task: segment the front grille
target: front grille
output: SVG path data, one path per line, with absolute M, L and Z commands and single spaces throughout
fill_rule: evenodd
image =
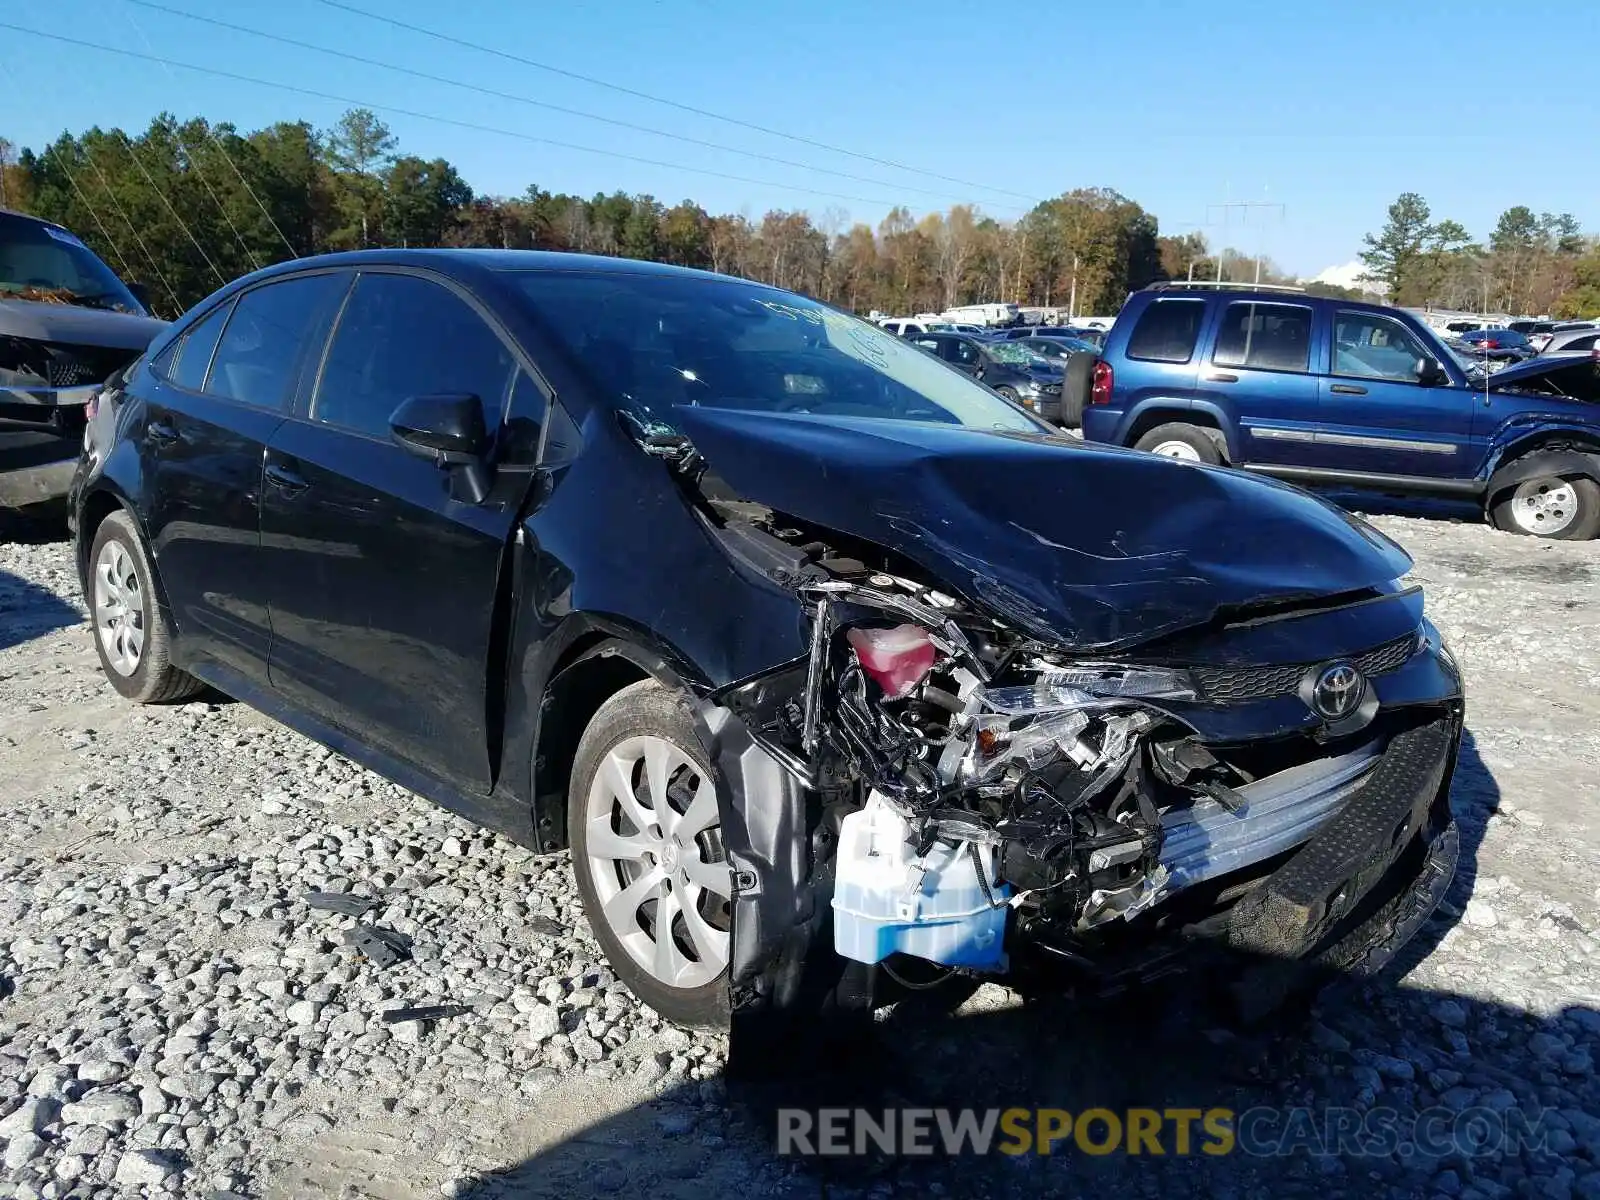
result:
M 1217 703 L 1234 703 L 1295 693 L 1307 672 L 1319 664 L 1311 662 L 1297 664 L 1241 667 L 1194 667 L 1191 672 L 1205 697 Z M 1403 665 L 1417 648 L 1416 634 L 1406 634 L 1347 660 L 1367 677 L 1382 675 Z
M 44 343 L 48 385 L 52 387 L 72 387 L 102 382 L 118 369 L 137 356 L 137 351 L 78 344 L 56 343 Z

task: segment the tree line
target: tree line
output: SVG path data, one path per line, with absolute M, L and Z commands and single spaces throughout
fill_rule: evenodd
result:
M 919 217 L 897 206 L 876 227 L 847 223 L 842 213 L 774 209 L 761 216 L 711 213 L 691 199 L 669 206 L 651 195 L 617 192 L 586 197 L 530 186 L 518 197 L 478 196 L 449 161 L 403 154 L 390 130 L 370 110 L 354 109 L 325 131 L 299 120 L 241 134 L 233 125 L 161 114 L 139 135 L 97 128 L 17 153 L 0 138 L 0 205 L 40 215 L 74 230 L 127 279 L 144 282 L 159 313 L 174 316 L 225 282 L 262 265 L 292 257 L 375 246 L 474 246 L 616 254 L 726 272 L 803 292 L 858 311 L 919 312 L 998 298 L 1112 314 L 1131 290 L 1207 261 L 1204 239 L 1161 237 L 1154 215 L 1110 189 L 1079 189 L 1043 202 L 1016 221 L 1001 222 L 966 204 Z
M 1226 248 L 1214 252 L 1201 234 L 1161 235 L 1155 216 L 1112 189 L 1081 188 L 1044 201 L 1014 221 L 998 220 L 967 204 L 919 216 L 897 206 L 875 227 L 848 221 L 840 210 L 713 214 L 690 199 L 669 206 L 651 195 L 619 192 L 584 197 L 531 185 L 517 197 L 478 195 L 448 160 L 403 154 L 394 135 L 370 109 L 352 109 L 326 131 L 297 120 L 242 134 L 229 123 L 160 115 L 139 135 L 97 127 L 20 153 L 0 137 L 0 206 L 31 212 L 72 228 L 124 277 L 145 283 L 158 313 L 174 316 L 234 277 L 286 258 L 374 246 L 474 246 L 616 254 L 715 270 L 782 286 L 854 310 L 914 313 L 991 300 L 1074 307 L 1080 313 L 1114 314 L 1129 292 L 1156 280 L 1187 277 L 1289 282 L 1275 264 Z M 1422 199 L 1410 193 L 1398 200 L 1382 233 L 1368 238 L 1368 271 L 1399 301 L 1469 307 L 1468 298 L 1491 295 L 1502 308 L 1600 312 L 1600 265 L 1570 216 L 1534 218 L 1526 208 L 1507 212 L 1487 248 L 1473 245 L 1454 221 L 1433 222 Z
M 1527 315 L 1570 317 L 1600 317 L 1600 241 L 1584 236 L 1578 221 L 1571 213 L 1535 213 L 1524 205 L 1504 210 L 1486 241 L 1475 241 L 1462 224 L 1449 218 L 1436 220 L 1424 197 L 1408 191 L 1390 205 L 1381 231 L 1367 235 L 1361 256 L 1368 278 L 1396 304 Z

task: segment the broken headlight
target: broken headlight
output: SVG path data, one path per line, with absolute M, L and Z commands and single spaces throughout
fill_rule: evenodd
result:
M 984 697 L 985 708 L 1011 717 L 1100 706 L 1104 701 L 1149 699 L 1194 700 L 1198 696 L 1193 681 L 1186 671 L 1172 668 L 1118 664 L 1076 664 L 1065 666 L 1041 665 L 1040 673 L 1031 684 L 989 688 Z

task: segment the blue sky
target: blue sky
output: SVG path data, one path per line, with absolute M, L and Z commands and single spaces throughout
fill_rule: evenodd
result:
M 1411 189 L 1482 237 L 1508 205 L 1574 213 L 1588 232 L 1600 234 L 1600 99 L 1593 83 L 1600 8 L 1585 0 L 1491 11 L 1418 0 L 1351 0 L 1310 6 L 1243 0 L 1128 0 L 979 7 L 953 0 L 592 0 L 522 3 L 349 0 L 351 4 L 661 97 L 946 177 L 934 178 L 788 141 L 430 39 L 309 0 L 162 0 L 162 4 L 527 98 L 728 146 L 702 147 L 331 58 L 115 0 L 0 1 L 0 21 L 348 97 L 377 108 L 411 154 L 448 157 L 479 193 L 513 194 L 533 182 L 552 190 L 649 192 L 668 203 L 692 197 L 714 212 L 799 208 L 875 224 L 894 202 L 920 212 L 968 201 L 1003 219 L 1074 186 L 1112 186 L 1156 214 L 1165 233 L 1196 229 L 1307 274 L 1352 259 L 1397 193 Z M 329 126 L 348 105 L 0 31 L 0 135 L 27 146 L 96 124 L 138 130 L 159 110 L 229 120 L 244 131 L 287 117 Z M 466 129 L 392 111 L 396 108 L 655 161 L 657 165 Z M 1249 226 L 1215 206 L 1232 199 L 1283 204 L 1251 212 Z M 799 167 L 755 160 L 734 149 L 789 159 Z

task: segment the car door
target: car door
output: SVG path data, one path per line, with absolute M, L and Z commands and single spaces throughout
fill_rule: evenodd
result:
M 1475 407 L 1480 396 L 1467 388 L 1453 363 L 1440 363 L 1440 381 L 1431 384 L 1418 377 L 1418 363 L 1437 363 L 1433 348 L 1400 320 L 1372 311 L 1332 308 L 1327 373 L 1319 381 L 1321 400 L 1315 465 L 1348 473 L 1443 479 L 1472 478 L 1482 455 L 1483 429 L 1474 436 Z
M 182 648 L 182 666 L 214 664 L 264 689 L 271 635 L 259 555 L 259 507 L 265 446 L 286 416 L 317 323 L 332 308 L 344 276 L 317 273 L 270 280 L 223 302 L 193 324 L 168 357 L 156 360 L 146 404 L 147 422 L 143 440 L 147 535 Z
M 361 271 L 338 316 L 304 409 L 282 425 L 267 447 L 261 522 L 264 567 L 273 580 L 271 683 L 288 701 L 368 744 L 468 791 L 487 792 L 491 782 L 486 687 L 494 599 L 527 474 L 503 471 L 481 504 L 453 497 L 449 470 L 404 449 L 392 437 L 389 418 L 402 402 L 417 395 L 477 395 L 487 429 L 500 429 L 505 412 L 541 421 L 544 405 L 502 332 L 478 305 L 440 278 L 374 268 Z
M 1241 443 L 1242 462 L 1308 465 L 1314 454 L 1319 398 L 1317 378 L 1310 371 L 1315 310 L 1310 304 L 1237 300 L 1222 305 L 1207 365 L 1199 373 L 1196 396 L 1231 414 Z

